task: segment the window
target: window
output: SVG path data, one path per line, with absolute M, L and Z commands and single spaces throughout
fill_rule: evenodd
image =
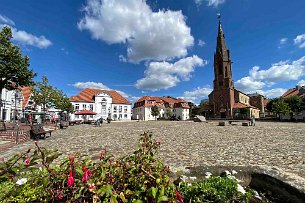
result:
M 93 115 L 90 115 L 90 118 L 93 118 Z
M 223 82 L 221 80 L 219 83 L 220 88 L 221 87 L 223 86 Z
M 122 119 L 122 114 L 119 114 L 119 119 Z
M 79 104 L 75 104 L 75 111 L 79 111 Z
M 79 115 L 75 115 L 75 119 L 79 119 Z
M 106 105 L 104 104 L 102 104 L 102 113 L 101 111 L 102 114 L 106 114 Z
M 90 104 L 89 107 L 92 112 L 93 110 L 93 104 Z
M 117 114 L 113 114 L 114 121 L 115 120 L 117 119 Z
M 124 106 L 124 113 L 127 113 L 127 108 L 128 110 L 127 106 Z
M 86 104 L 83 104 L 83 110 L 86 110 Z
M 127 119 L 127 114 L 124 114 L 124 118 Z
M 114 111 L 112 112 L 116 113 L 117 111 L 117 106 L 114 106 Z
M 122 106 L 119 106 L 119 113 L 123 112 L 122 111 Z

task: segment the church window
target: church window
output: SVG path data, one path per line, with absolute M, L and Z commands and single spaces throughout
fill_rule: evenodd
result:
M 219 74 L 222 75 L 223 73 L 223 69 L 220 65 L 219 67 Z

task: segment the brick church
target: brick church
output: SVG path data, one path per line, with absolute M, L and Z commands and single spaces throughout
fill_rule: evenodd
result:
M 209 112 L 209 116 L 217 118 L 249 118 L 253 116 L 257 118 L 264 114 L 264 96 L 257 94 L 248 95 L 238 90 L 234 86 L 234 82 L 232 78 L 232 63 L 229 50 L 226 45 L 225 36 L 222 28 L 221 21 L 219 20 L 217 40 L 216 50 L 214 54 L 214 72 L 213 91 L 209 95 L 209 100 L 208 104 L 204 109 Z

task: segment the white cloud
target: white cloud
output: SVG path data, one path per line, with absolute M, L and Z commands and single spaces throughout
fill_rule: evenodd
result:
M 14 21 L 5 16 L 4 16 L 0 14 L 0 24 L 14 25 L 13 26 L 15 25 Z
M 279 48 L 280 49 L 286 45 L 288 41 L 288 38 L 281 38 L 279 41 L 278 49 Z
M 266 97 L 267 98 L 274 98 L 282 96 L 287 90 L 288 89 L 278 88 L 274 88 L 276 89 L 262 90 L 257 90 L 256 92 Z
M 252 78 L 248 76 L 247 77 L 241 78 L 242 79 L 236 81 L 235 84 L 235 85 L 237 88 L 238 89 L 248 92 L 263 88 L 265 85 L 265 83 L 260 81 L 256 81 Z
M 296 84 L 299 86 L 305 86 L 305 80 L 301 80 Z
M 224 0 L 206 0 L 208 4 L 208 6 L 212 6 L 217 7 L 219 5 L 224 3 L 226 1 Z M 198 5 L 196 6 L 200 6 L 203 2 L 205 0 L 195 0 L 195 3 Z
M 20 44 L 33 46 L 43 49 L 41 48 L 46 48 L 53 44 L 53 43 L 44 36 L 36 36 L 27 32 L 22 30 L 18 30 L 17 28 L 13 27 L 15 24 L 12 20 L 4 16 L 0 15 L 0 29 L 4 27 L 4 26 L 8 26 L 11 27 L 12 34 L 13 38 L 12 40 L 20 43 Z
M 71 86 L 74 86 L 75 88 L 82 89 L 88 88 L 101 89 L 106 89 L 104 90 L 110 89 L 107 86 L 101 83 L 97 82 L 76 82 L 76 83 Z
M 119 55 L 119 61 L 123 62 L 127 62 L 126 56 L 125 58 L 123 55 Z
M 23 44 L 28 45 L 34 46 L 40 48 L 46 48 L 53 44 L 53 43 L 44 36 L 40 36 L 38 37 L 32 34 L 25 32 L 27 31 L 17 30 L 16 28 L 12 28 L 13 40 L 19 42 Z
M 195 54 L 194 56 L 181 59 L 175 63 L 161 62 L 153 62 L 149 63 L 147 70 L 145 72 L 145 77 L 139 80 L 135 83 L 136 88 L 146 90 L 152 91 L 156 91 L 162 89 L 167 89 L 175 86 L 181 81 L 188 81 L 191 77 L 191 72 L 193 72 L 195 68 L 199 66 L 203 66 L 208 63 L 197 56 Z
M 178 57 L 183 57 L 187 55 L 187 49 L 193 45 L 194 39 L 191 34 L 190 29 L 186 24 L 185 19 L 181 11 L 160 10 L 154 13 L 144 0 L 88 0 L 86 5 L 84 8 L 84 16 L 78 23 L 78 28 L 81 30 L 89 30 L 94 39 L 102 40 L 110 44 L 115 43 L 127 43 L 127 57 L 130 62 L 135 62 L 137 63 L 143 60 L 167 60 Z
M 288 40 L 288 38 L 284 38 L 280 39 L 280 40 L 279 44 L 282 45 L 286 44 Z
M 194 101 L 207 98 L 210 93 L 211 93 L 213 89 L 208 86 L 206 87 L 201 87 L 203 88 L 198 87 L 195 89 L 191 91 L 185 91 L 183 95 L 183 98 L 189 101 L 195 102 Z
M 202 47 L 206 45 L 206 42 L 200 39 L 198 41 L 198 46 Z
M 294 40 L 294 42 L 297 46 L 298 45 L 299 48 L 305 48 L 305 34 L 300 34 L 302 35 L 298 35 Z
M 277 97 L 282 95 L 287 89 L 279 88 L 271 89 L 267 90 L 263 90 L 266 86 L 269 87 L 277 83 L 285 81 L 297 80 L 305 75 L 305 56 L 304 56 L 292 62 L 288 61 L 281 61 L 272 65 L 269 69 L 264 70 L 260 70 L 260 67 L 256 66 L 252 68 L 249 72 L 249 76 L 244 77 L 237 81 L 235 84 L 237 88 L 248 93 L 253 93 L 257 92 L 269 98 Z M 302 79 L 299 83 L 302 83 Z

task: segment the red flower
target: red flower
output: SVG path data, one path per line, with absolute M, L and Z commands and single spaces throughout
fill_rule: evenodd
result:
M 68 159 L 69 159 L 71 165 L 75 164 L 74 163 L 74 156 L 72 155 L 68 155 Z
M 68 185 L 71 189 L 72 188 L 74 184 L 74 180 L 73 175 L 71 170 L 69 176 L 68 181 Z
M 179 203 L 184 203 L 184 200 L 181 194 L 177 191 L 176 192 L 176 198 L 178 202 Z
M 30 158 L 28 154 L 26 155 L 25 164 L 28 165 L 29 165 L 30 161 Z
M 86 182 L 92 175 L 91 171 L 89 170 L 84 166 L 83 165 L 83 170 L 84 172 L 82 180 L 82 182 Z

